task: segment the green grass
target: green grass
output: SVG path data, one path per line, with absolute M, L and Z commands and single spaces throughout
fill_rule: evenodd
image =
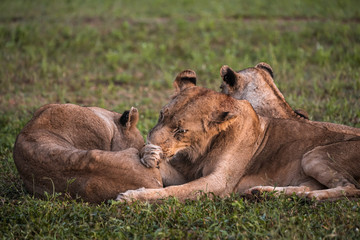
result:
M 274 69 L 276 82 L 291 106 L 307 110 L 311 119 L 345 124 L 360 128 L 360 1 L 244 1 L 229 0 L 225 1 L 124 1 L 39 1 L 2 0 L 0 4 L 0 198 L 0 237 L 4 239 L 33 238 L 205 238 L 257 238 L 268 239 L 289 238 L 293 239 L 316 238 L 360 238 L 360 204 L 358 200 L 342 200 L 331 202 L 305 201 L 295 197 L 269 198 L 260 200 L 248 199 L 235 195 L 228 198 L 211 200 L 207 198 L 183 203 L 170 199 L 161 204 L 135 203 L 131 205 L 112 203 L 94 205 L 70 200 L 60 201 L 57 197 L 51 196 L 44 200 L 34 199 L 25 192 L 12 158 L 12 147 L 17 135 L 36 109 L 46 103 L 72 103 L 88 106 L 98 106 L 121 112 L 133 106 L 139 107 L 140 121 L 138 126 L 144 136 L 155 125 L 160 108 L 167 102 L 172 90 L 173 79 L 180 70 L 191 68 L 197 72 L 199 85 L 218 90 L 221 80 L 219 74 L 220 67 L 225 64 L 239 70 L 256 64 L 261 61 L 269 63 Z
M 269 195 L 267 200 L 248 200 L 235 195 L 224 199 L 215 198 L 214 201 L 204 198 L 197 201 L 188 201 L 180 204 L 176 199 L 169 199 L 161 204 L 135 203 L 130 205 L 114 203 L 94 206 L 84 203 L 77 203 L 70 201 L 59 201 L 53 198 L 41 201 L 27 197 L 20 200 L 9 200 L 4 202 L 1 211 L 2 216 L 7 216 L 5 221 L 0 222 L 4 239 L 15 238 L 80 238 L 85 239 L 152 238 L 175 238 L 179 239 L 190 238 L 211 239 L 218 238 L 222 239 L 237 238 L 276 239 L 280 238 L 295 239 L 337 238 L 345 239 L 358 238 L 359 234 L 359 224 L 358 226 L 360 203 L 346 200 L 339 202 L 318 202 L 306 201 L 294 197 L 284 198 L 286 197 L 274 198 Z

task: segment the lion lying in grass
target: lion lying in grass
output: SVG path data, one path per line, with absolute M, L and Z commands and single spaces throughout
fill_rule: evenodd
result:
M 32 119 L 24 128 L 18 136 L 14 148 L 14 161 L 27 190 L 33 194 L 43 196 L 45 192 L 51 193 L 56 192 L 67 193 L 74 197 L 79 196 L 90 202 L 99 202 L 115 198 L 119 192 L 141 187 L 158 188 L 163 186 L 159 170 L 155 168 L 146 168 L 140 163 L 139 152 L 144 147 L 144 141 L 136 126 L 138 119 L 138 110 L 134 108 L 121 114 L 94 107 L 82 107 L 70 104 L 51 104 L 42 107 L 36 111 Z M 147 146 L 144 153 L 151 154 L 152 148 Z
M 287 194 L 294 194 L 319 199 L 334 198 L 344 196 L 359 196 L 360 164 L 360 137 L 349 130 L 330 128 L 324 125 L 305 120 L 273 118 L 264 117 L 257 114 L 247 100 L 237 100 L 231 96 L 196 86 L 196 74 L 190 69 L 179 74 L 175 80 L 176 94 L 167 105 L 162 108 L 157 125 L 150 131 L 147 142 L 162 147 L 164 158 L 183 174 L 188 183 L 161 189 L 146 189 L 130 190 L 118 196 L 118 200 L 130 200 L 134 199 L 151 200 L 172 196 L 182 199 L 195 198 L 199 191 L 210 192 L 220 196 L 225 196 L 233 192 L 281 190 Z

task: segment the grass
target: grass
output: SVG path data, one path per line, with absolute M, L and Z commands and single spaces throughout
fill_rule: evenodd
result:
M 96 205 L 71 200 L 61 201 L 54 195 L 42 200 L 33 198 L 25 192 L 12 159 L 12 147 L 17 135 L 36 109 L 46 103 L 72 103 L 89 106 L 98 106 L 121 112 L 133 106 L 139 107 L 140 121 L 138 126 L 144 136 L 155 125 L 160 108 L 168 101 L 168 97 L 172 92 L 172 81 L 179 71 L 190 68 L 197 72 L 200 85 L 217 90 L 220 84 L 219 68 L 225 64 L 239 70 L 256 64 L 261 61 L 269 63 L 275 71 L 275 81 L 292 107 L 307 109 L 311 119 L 334 122 L 360 127 L 360 3 L 356 1 L 224 1 L 132 1 L 39 1 L 4 0 L 0 2 L 0 220 L 0 237 L 4 239 L 33 238 L 227 238 L 294 239 L 315 238 L 360 238 L 360 204 L 358 200 L 344 199 L 332 202 L 305 201 L 295 197 L 279 197 L 264 196 L 259 200 L 249 199 L 236 195 L 223 199 L 178 202 L 174 199 L 170 199 L 161 204 L 136 203 L 129 205 L 112 202 Z
M 154 238 L 175 238 L 179 239 L 190 238 L 210 239 L 217 238 L 254 238 L 258 239 L 277 238 L 304 239 L 327 238 L 342 238 L 351 239 L 359 236 L 359 228 L 358 224 L 360 204 L 352 201 L 330 202 L 318 202 L 306 201 L 294 197 L 284 198 L 286 197 L 274 198 L 269 195 L 267 200 L 261 199 L 257 201 L 244 199 L 234 195 L 228 198 L 211 200 L 207 198 L 180 203 L 175 199 L 169 199 L 161 204 L 135 203 L 131 205 L 114 203 L 92 206 L 85 203 L 77 203 L 70 201 L 59 201 L 53 198 L 41 201 L 27 197 L 21 200 L 6 201 L 1 209 L 2 216 L 8 216 L 1 226 L 5 239 L 14 238 L 78 238 L 91 239 Z

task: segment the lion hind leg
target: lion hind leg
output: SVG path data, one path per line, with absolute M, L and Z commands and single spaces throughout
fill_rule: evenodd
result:
M 358 150 L 360 147 L 360 141 L 347 141 L 324 146 L 317 147 L 306 153 L 303 157 L 301 164 L 305 174 L 313 178 L 329 189 L 310 191 L 306 196 L 311 198 L 313 197 L 317 199 L 335 198 L 343 196 L 359 196 L 360 190 L 359 191 L 360 183 L 355 179 L 358 179 L 360 174 L 359 170 L 360 168 L 360 156 Z
M 295 194 L 300 197 L 307 197 L 307 198 L 320 200 L 338 198 L 346 196 L 347 197 L 360 197 L 360 190 L 353 186 L 350 185 L 345 187 L 338 187 L 329 189 L 317 190 L 313 190 L 311 191 L 309 187 L 305 186 L 289 186 L 285 187 L 263 186 L 259 186 L 253 187 L 245 191 L 245 193 L 253 195 L 257 195 L 261 193 L 268 192 L 273 192 L 275 196 L 280 196 L 278 195 L 284 194 L 289 196 Z
M 360 197 L 360 190 L 358 189 L 353 185 L 349 185 L 344 187 L 339 187 L 321 190 L 316 190 L 308 192 L 305 192 L 304 196 L 308 198 L 314 198 L 318 200 L 329 199 L 331 199 L 343 197 Z
M 279 196 L 280 194 L 291 195 L 295 193 L 295 194 L 299 196 L 303 196 L 307 194 L 306 193 L 310 191 L 310 188 L 306 186 L 288 186 L 284 187 L 266 186 L 255 186 L 245 191 L 245 193 L 255 195 L 266 192 L 273 192 L 275 196 Z

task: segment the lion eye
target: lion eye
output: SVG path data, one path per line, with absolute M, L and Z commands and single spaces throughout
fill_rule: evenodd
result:
M 189 130 L 184 129 L 180 129 L 176 132 L 181 133 L 185 133 Z
M 177 128 L 173 131 L 175 134 L 180 133 L 186 133 L 188 130 L 180 128 Z

